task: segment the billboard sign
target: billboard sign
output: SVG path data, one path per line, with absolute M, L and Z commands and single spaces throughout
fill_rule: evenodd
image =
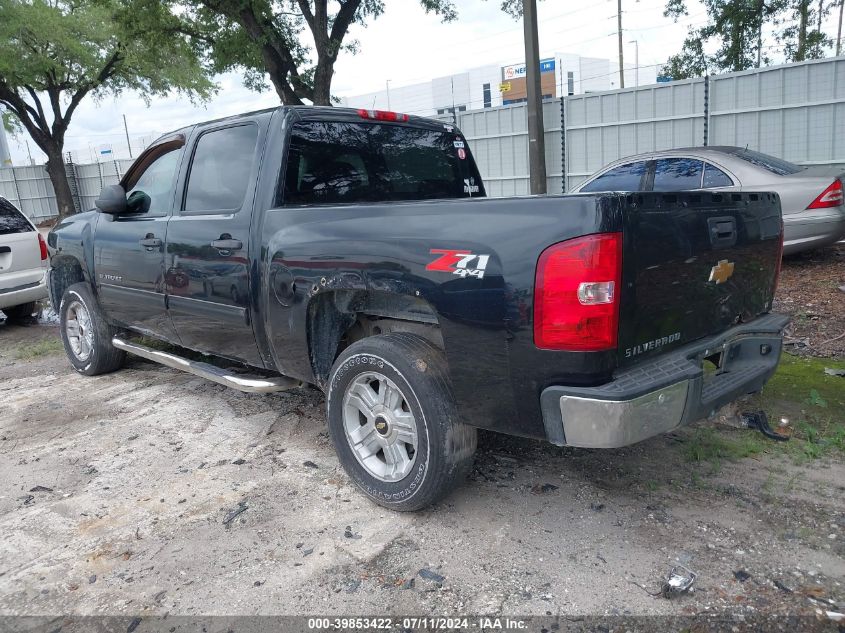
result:
M 506 66 L 502 68 L 502 76 L 505 81 L 512 79 L 525 78 L 527 73 L 527 69 L 525 63 Z M 554 72 L 555 68 L 555 59 L 553 58 L 540 60 L 540 73 L 550 72 Z

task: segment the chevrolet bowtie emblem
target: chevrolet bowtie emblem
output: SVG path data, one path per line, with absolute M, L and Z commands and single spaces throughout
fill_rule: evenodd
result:
M 734 263 L 727 260 L 720 260 L 716 265 L 712 267 L 708 281 L 718 284 L 724 283 L 732 276 L 735 267 Z

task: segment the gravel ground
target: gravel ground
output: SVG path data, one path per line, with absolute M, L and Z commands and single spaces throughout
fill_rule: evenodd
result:
M 793 320 L 786 333 L 788 349 L 797 354 L 827 357 L 845 356 L 845 242 L 831 247 L 784 258 L 774 310 L 792 316 Z
M 845 608 L 845 464 L 833 456 L 802 465 L 774 452 L 723 464 L 687 460 L 698 434 L 693 427 L 621 450 L 596 451 L 564 449 L 538 442 L 483 433 L 472 478 L 445 502 L 417 514 L 394 514 L 371 504 L 355 491 L 340 468 L 327 438 L 322 394 L 311 389 L 272 395 L 243 394 L 136 358 L 115 374 L 88 379 L 72 372 L 57 343 L 56 326 L 0 326 L 0 545 L 0 614 L 177 615 L 222 614 L 503 614 L 526 615 L 756 613 L 816 614 Z M 670 599 L 656 596 L 669 569 L 679 562 L 699 573 L 692 592 Z M 726 429 L 738 440 L 752 431 Z

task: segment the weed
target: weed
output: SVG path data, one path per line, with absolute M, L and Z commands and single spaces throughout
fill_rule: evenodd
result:
M 37 342 L 31 345 L 18 348 L 15 352 L 15 359 L 20 360 L 27 360 L 63 351 L 63 345 L 60 339 L 56 338 L 49 338 Z

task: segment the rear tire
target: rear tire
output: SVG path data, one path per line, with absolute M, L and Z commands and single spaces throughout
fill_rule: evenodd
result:
M 329 432 L 340 462 L 354 483 L 371 499 L 380 505 L 398 511 L 419 510 L 443 498 L 461 482 L 471 469 L 477 442 L 476 429 L 459 422 L 449 381 L 447 364 L 443 352 L 424 338 L 406 333 L 391 333 L 362 339 L 348 347 L 337 359 L 330 373 L 327 399 Z
M 35 311 L 35 302 L 30 302 L 23 304 L 2 309 L 5 314 L 9 322 L 20 322 L 32 317 Z
M 118 330 L 108 324 L 88 284 L 83 282 L 72 285 L 65 290 L 59 310 L 61 338 L 68 358 L 76 371 L 85 375 L 92 376 L 115 371 L 123 365 L 126 353 L 113 347 L 111 343 L 112 337 L 118 334 Z

